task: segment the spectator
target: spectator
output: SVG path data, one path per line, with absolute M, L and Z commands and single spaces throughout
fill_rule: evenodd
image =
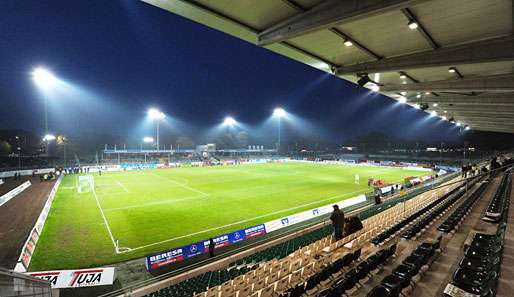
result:
M 362 223 L 359 217 L 357 216 L 352 216 L 347 219 L 346 236 L 354 233 L 362 229 L 363 227 Z
M 377 190 L 375 193 L 375 204 L 378 205 L 382 203 L 381 199 L 380 194 Z
M 333 207 L 334 211 L 332 213 L 330 217 L 330 219 L 334 228 L 334 231 L 336 240 L 339 240 L 343 238 L 343 233 L 344 229 L 345 221 L 344 213 L 340 210 L 338 205 L 333 205 Z
M 209 257 L 214 257 L 214 254 L 215 244 L 212 238 L 210 238 L 209 241 L 209 247 L 208 245 L 209 253 Z

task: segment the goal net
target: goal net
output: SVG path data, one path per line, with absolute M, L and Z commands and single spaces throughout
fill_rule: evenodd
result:
M 94 177 L 91 175 L 83 175 L 78 177 L 78 186 L 77 190 L 79 193 L 90 192 L 94 190 Z

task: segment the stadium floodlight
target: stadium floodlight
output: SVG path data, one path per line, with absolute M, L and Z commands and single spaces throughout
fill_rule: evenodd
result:
M 41 67 L 38 67 L 34 69 L 32 73 L 32 77 L 34 81 L 38 86 L 43 87 L 48 87 L 55 83 L 58 80 L 50 71 L 45 68 Z
M 287 113 L 283 108 L 279 107 L 276 107 L 273 112 L 273 116 L 277 118 L 278 120 L 278 133 L 277 150 L 278 154 L 280 152 L 281 136 L 281 119 L 287 115 Z
M 52 134 L 46 134 L 43 138 L 43 140 L 48 142 L 49 141 L 55 140 L 56 138 L 56 136 Z
M 408 27 L 412 30 L 414 30 L 418 28 L 418 23 L 416 21 L 412 20 L 411 19 L 408 23 Z
M 165 114 L 158 110 L 159 109 L 154 108 L 150 108 L 148 111 L 148 115 L 151 119 L 160 120 L 165 118 Z
M 225 118 L 223 122 L 223 125 L 228 126 L 233 126 L 238 122 L 232 117 L 229 116 Z
M 279 108 L 275 108 L 273 112 L 273 116 L 279 118 L 285 117 L 287 113 L 283 108 L 277 107 Z
M 437 116 L 437 112 L 435 111 L 431 111 L 430 114 L 432 116 Z
M 398 100 L 400 103 L 406 103 L 407 102 L 407 98 L 404 96 L 400 96 Z
M 144 137 L 143 140 L 144 143 L 152 143 L 154 142 L 154 138 L 152 137 Z
M 463 129 L 467 131 L 471 129 L 469 126 L 467 126 Z
M 58 81 L 58 79 L 52 72 L 47 69 L 43 67 L 37 67 L 31 72 L 32 79 L 35 83 L 40 89 L 48 89 L 55 85 Z M 49 133 L 48 130 L 48 102 L 47 96 L 44 96 L 44 119 L 45 129 L 44 131 L 45 135 Z
M 459 121 L 458 123 L 457 121 L 456 126 L 461 126 L 462 125 Z
M 158 151 L 160 147 L 159 140 L 159 124 L 161 119 L 162 121 L 166 117 L 164 113 L 159 110 L 155 108 L 150 108 L 147 113 L 150 119 L 155 120 L 156 122 L 156 143 L 157 149 Z

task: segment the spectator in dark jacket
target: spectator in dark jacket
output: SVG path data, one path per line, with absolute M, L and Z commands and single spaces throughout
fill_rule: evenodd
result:
M 330 219 L 334 228 L 334 231 L 336 240 L 339 240 L 343 238 L 343 233 L 344 229 L 345 221 L 344 213 L 340 210 L 338 205 L 333 205 L 333 207 L 334 211 L 332 213 L 330 217 Z

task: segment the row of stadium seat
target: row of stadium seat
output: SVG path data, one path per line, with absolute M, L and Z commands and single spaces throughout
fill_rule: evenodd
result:
M 477 190 L 472 194 L 457 208 L 453 211 L 450 215 L 437 229 L 442 232 L 447 233 L 451 232 L 457 229 L 471 211 L 472 208 L 482 195 L 485 190 L 487 186 L 487 182 L 482 182 Z
M 423 207 L 416 209 L 416 211 L 408 214 L 406 217 L 389 228 L 386 228 L 379 234 L 370 241 L 374 244 L 378 245 L 385 241 L 392 239 L 397 234 L 404 231 L 409 225 L 418 220 L 425 214 L 430 210 L 434 208 L 439 204 L 449 197 L 463 191 L 456 187 L 439 197 L 436 195 L 425 201 Z
M 503 190 L 501 191 L 496 191 L 495 195 L 489 204 L 483 219 L 485 221 L 495 222 L 499 221 L 504 212 L 508 206 L 506 203 L 507 198 L 504 192 L 508 190 L 505 186 L 511 176 L 512 169 L 509 169 L 505 175 L 503 176 L 500 188 Z
M 434 243 L 425 242 L 419 245 L 409 256 L 405 258 L 401 264 L 394 269 L 392 273 L 385 277 L 382 281 L 380 285 L 374 287 L 367 295 L 367 297 L 391 297 L 406 296 L 411 292 L 415 285 L 429 268 L 435 259 L 435 256 L 440 253 L 440 249 L 441 237 Z
M 428 210 L 419 217 L 401 234 L 401 237 L 405 239 L 411 239 L 417 237 L 423 233 L 426 229 L 432 225 L 433 221 L 439 218 L 459 200 L 463 196 L 466 191 L 461 188 L 456 192 L 445 200 L 441 201 L 431 209 Z
M 223 296 L 232 296 L 245 297 L 251 295 L 265 297 L 269 293 L 274 291 L 278 292 L 293 288 L 299 283 L 308 279 L 311 275 L 320 271 L 327 265 L 338 259 L 344 254 L 360 250 L 374 236 L 385 227 L 389 227 L 405 214 L 414 213 L 445 193 L 445 189 L 437 189 L 435 195 L 423 195 L 412 199 L 401 205 L 396 205 L 370 218 L 363 221 L 363 229 L 338 241 L 334 241 L 330 234 L 333 230 L 329 227 L 322 228 L 290 241 L 263 251 L 232 264 L 229 269 L 205 273 L 148 295 L 152 297 L 161 297 L 190 296 L 194 293 L 198 296 L 210 297 Z M 284 249 L 301 247 L 286 257 L 281 257 L 285 254 Z M 452 185 L 450 190 L 455 189 L 457 185 Z
M 496 222 L 498 226 L 494 234 L 476 233 L 471 242 L 464 250 L 464 255 L 453 275 L 452 280 L 445 289 L 444 296 L 474 296 L 489 297 L 496 296 L 496 291 L 503 255 L 505 241 L 504 240 L 508 217 L 508 209 L 510 202 L 510 190 L 512 186 L 512 175 L 510 171 L 503 176 L 500 186 L 493 197 L 492 201 L 505 200 L 505 211 L 502 211 L 500 216 Z M 487 212 L 491 209 L 487 208 Z
M 345 294 L 353 294 L 378 273 L 394 255 L 396 251 L 396 243 L 389 247 L 381 250 L 371 255 L 351 269 L 348 265 L 336 265 L 339 261 L 345 264 L 345 258 L 351 254 L 347 254 L 333 264 L 322 271 L 313 277 L 314 281 L 309 284 L 310 278 L 307 282 L 305 287 L 307 296 L 339 297 Z

